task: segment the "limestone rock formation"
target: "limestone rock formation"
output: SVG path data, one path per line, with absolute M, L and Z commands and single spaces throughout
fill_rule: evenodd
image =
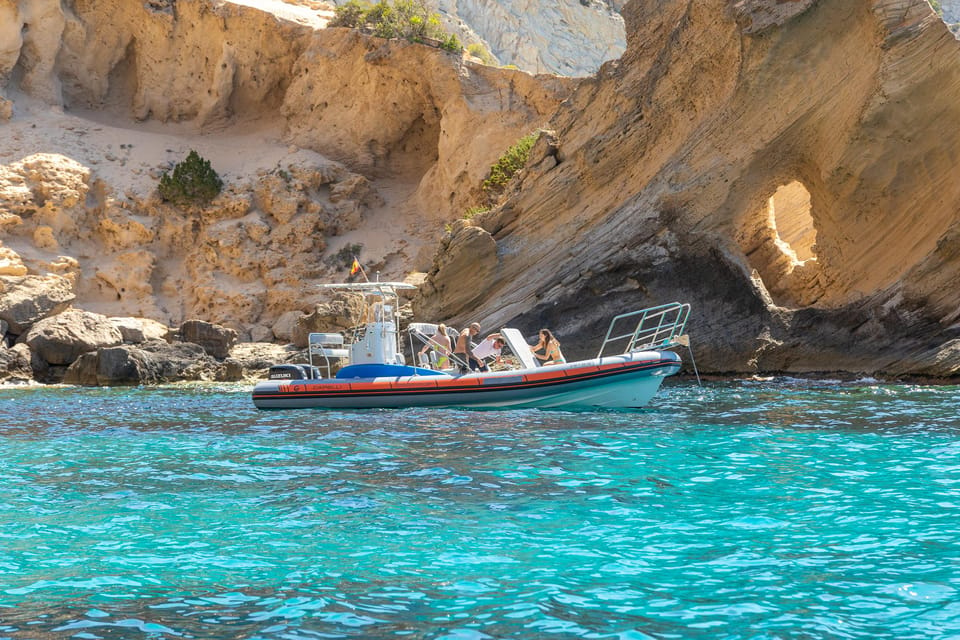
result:
M 193 317 L 232 327 L 244 338 L 269 339 L 268 331 L 285 313 L 305 313 L 323 299 L 314 284 L 346 276 L 341 251 L 355 245 L 365 261 L 388 277 L 403 277 L 452 218 L 477 202 L 482 174 L 505 148 L 544 122 L 575 86 L 572 81 L 483 67 L 431 47 L 375 38 L 302 20 L 292 4 L 282 18 L 243 4 L 182 0 L 175 3 L 132 3 L 110 0 L 81 3 L 70 0 L 24 9 L 22 3 L 0 4 L 8 21 L 0 29 L 0 88 L 15 104 L 0 147 L 0 275 L 60 275 L 68 280 L 85 308 L 111 316 L 146 317 L 171 326 Z M 201 212 L 162 203 L 155 191 L 158 178 L 195 146 L 225 177 L 225 191 Z M 116 127 L 75 115 L 89 108 Z M 63 36 L 39 38 L 40 29 Z
M 17 336 L 21 335 L 37 321 L 65 310 L 75 298 L 70 281 L 60 276 L 21 275 L 23 276 L 0 276 L 0 320 L 6 323 L 5 330 Z
M 452 315 L 454 324 L 485 316 L 491 324 L 516 323 L 529 332 L 546 325 L 556 329 L 569 355 L 584 355 L 614 313 L 677 299 L 694 303 L 690 329 L 699 365 L 714 371 L 833 371 L 950 376 L 959 374 L 960 309 L 956 289 L 960 268 L 960 191 L 951 150 L 960 148 L 960 131 L 948 124 L 960 118 L 960 46 L 924 0 L 783 3 L 770 0 L 634 0 L 624 9 L 629 45 L 621 61 L 605 66 L 595 79 L 583 83 L 550 123 L 558 134 L 560 164 L 539 168 L 532 157 L 513 197 L 477 222 L 496 242 L 497 263 L 480 306 L 471 290 L 456 287 L 443 266 L 459 258 L 438 255 L 422 311 Z
M 28 346 L 24 344 L 16 344 L 8 348 L 0 342 L 0 382 L 27 382 L 33 380 L 33 372 L 31 364 L 31 353 Z
M 0 1 L 0 150 L 0 280 L 58 277 L 62 291 L 41 306 L 12 314 L 9 296 L 0 295 L 0 319 L 9 324 L 7 340 L 77 298 L 84 308 L 111 316 L 147 317 L 171 326 L 193 317 L 232 328 L 243 338 L 297 333 L 297 320 L 326 300 L 313 285 L 345 274 L 352 254 L 388 278 L 403 278 L 413 267 L 431 268 L 418 307 L 424 320 L 555 329 L 568 356 L 589 355 L 612 314 L 675 299 L 694 303 L 690 329 L 699 365 L 713 372 L 829 371 L 950 376 L 960 371 L 960 315 L 955 288 L 960 269 L 960 185 L 952 174 L 960 133 L 948 125 L 960 115 L 960 46 L 924 0 L 634 0 L 625 6 L 626 51 L 592 77 L 577 81 L 485 67 L 428 46 L 381 39 L 276 16 L 245 5 L 194 0 L 142 4 L 112 0 L 15 3 Z M 155 195 L 156 179 L 194 147 L 223 171 L 227 187 L 209 208 L 176 208 Z M 554 133 L 534 146 L 530 160 L 492 210 L 465 222 L 455 221 L 483 198 L 479 185 L 492 162 L 521 136 L 544 126 Z M 51 365 L 34 353 L 32 365 L 40 378 Z
M 525 0 L 437 0 L 436 5 L 441 14 L 447 16 L 450 29 L 460 28 L 465 42 L 481 41 L 502 64 L 512 64 L 530 73 L 550 73 L 567 76 L 589 76 L 596 72 L 603 62 L 619 58 L 625 47 L 623 20 L 618 12 L 622 4 L 587 0 L 558 0 L 550 3 Z
M 170 333 L 170 328 L 163 324 L 156 321 L 145 318 L 125 317 L 113 317 L 108 320 L 120 331 L 124 343 L 132 343 L 137 344 L 153 340 L 166 340 Z
M 66 370 L 63 383 L 90 386 L 105 386 L 151 384 L 182 381 L 211 380 L 215 379 L 219 364 L 198 345 L 189 343 L 169 344 L 163 341 L 149 341 L 138 346 L 124 345 L 97 349 L 81 356 Z
M 82 354 L 102 348 L 116 345 L 122 343 L 122 335 L 108 318 L 99 314 L 73 309 L 42 320 L 34 324 L 20 340 L 30 347 L 32 353 L 51 365 L 70 365 Z
M 318 304 L 311 313 L 302 315 L 297 318 L 292 329 L 290 341 L 293 345 L 299 348 L 304 348 L 308 346 L 309 334 L 315 332 L 335 332 L 348 330 L 363 320 L 363 302 L 358 296 L 342 295 L 327 303 Z
M 232 347 L 236 344 L 238 337 L 237 332 L 230 328 L 195 319 L 191 319 L 182 323 L 179 329 L 179 336 L 182 341 L 200 345 L 206 353 L 217 359 L 223 359 L 228 356 Z

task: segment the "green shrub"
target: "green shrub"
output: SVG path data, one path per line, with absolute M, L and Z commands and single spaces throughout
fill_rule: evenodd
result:
M 333 10 L 333 18 L 330 22 L 329 26 L 334 27 L 348 27 L 352 29 L 358 29 L 367 23 L 367 14 L 373 6 L 368 2 L 362 2 L 362 0 L 351 0 L 343 4 Z
M 364 246 L 358 242 L 353 244 L 347 244 L 334 254 L 328 257 L 325 261 L 326 264 L 340 270 L 348 270 L 352 267 L 353 260 L 359 256 Z
M 359 0 L 349 0 L 348 2 L 335 8 L 335 17 L 329 22 L 329 26 L 334 27 L 359 28 L 365 25 L 367 15 L 373 6 L 370 3 Z
M 383 0 L 375 4 L 370 4 L 361 0 L 351 0 L 335 9 L 335 17 L 329 24 L 334 27 L 369 28 L 376 36 L 384 38 L 403 38 L 413 42 L 423 42 L 428 39 L 439 41 L 442 48 L 456 52 L 462 51 L 462 47 L 457 37 L 444 31 L 438 14 L 429 12 L 421 0 L 394 0 L 390 2 Z
M 448 38 L 442 42 L 441 47 L 443 49 L 455 53 L 461 53 L 463 50 L 462 44 L 460 42 L 458 37 L 454 34 L 450 34 Z
M 203 206 L 209 204 L 222 190 L 223 182 L 216 172 L 211 166 L 209 161 L 202 158 L 192 149 L 186 159 L 175 166 L 172 175 L 166 172 L 161 176 L 158 188 L 159 195 L 164 200 L 183 206 L 196 205 Z
M 470 55 L 479 59 L 486 65 L 493 66 L 497 64 L 496 60 L 483 44 L 479 43 L 473 43 L 467 46 L 467 51 Z
M 475 206 L 468 209 L 464 214 L 463 219 L 469 220 L 478 215 L 485 213 L 489 211 L 488 207 L 479 206 Z
M 531 149 L 539 136 L 538 130 L 522 138 L 505 152 L 490 169 L 489 175 L 482 184 L 482 189 L 492 196 L 499 194 L 516 173 L 525 166 Z

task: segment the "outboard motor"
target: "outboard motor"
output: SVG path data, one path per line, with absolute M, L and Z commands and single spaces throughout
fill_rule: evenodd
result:
M 270 367 L 268 377 L 271 380 L 301 380 L 310 379 L 310 372 L 307 371 L 308 367 L 304 365 L 294 364 L 283 364 Z

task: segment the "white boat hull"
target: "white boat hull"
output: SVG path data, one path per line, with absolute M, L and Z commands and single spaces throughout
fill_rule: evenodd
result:
M 301 408 L 383 408 L 428 407 L 593 409 L 597 408 L 612 409 L 644 407 L 656 393 L 665 377 L 676 373 L 680 367 L 680 357 L 670 351 L 647 351 L 523 370 L 468 374 L 461 376 L 417 376 L 280 381 L 274 380 L 257 383 L 253 393 L 253 402 L 260 409 Z

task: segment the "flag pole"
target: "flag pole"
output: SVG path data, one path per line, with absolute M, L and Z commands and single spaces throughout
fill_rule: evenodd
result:
M 358 271 L 363 275 L 365 282 L 369 283 L 369 279 L 365 271 L 355 254 L 351 269 L 350 276 L 354 275 Z

